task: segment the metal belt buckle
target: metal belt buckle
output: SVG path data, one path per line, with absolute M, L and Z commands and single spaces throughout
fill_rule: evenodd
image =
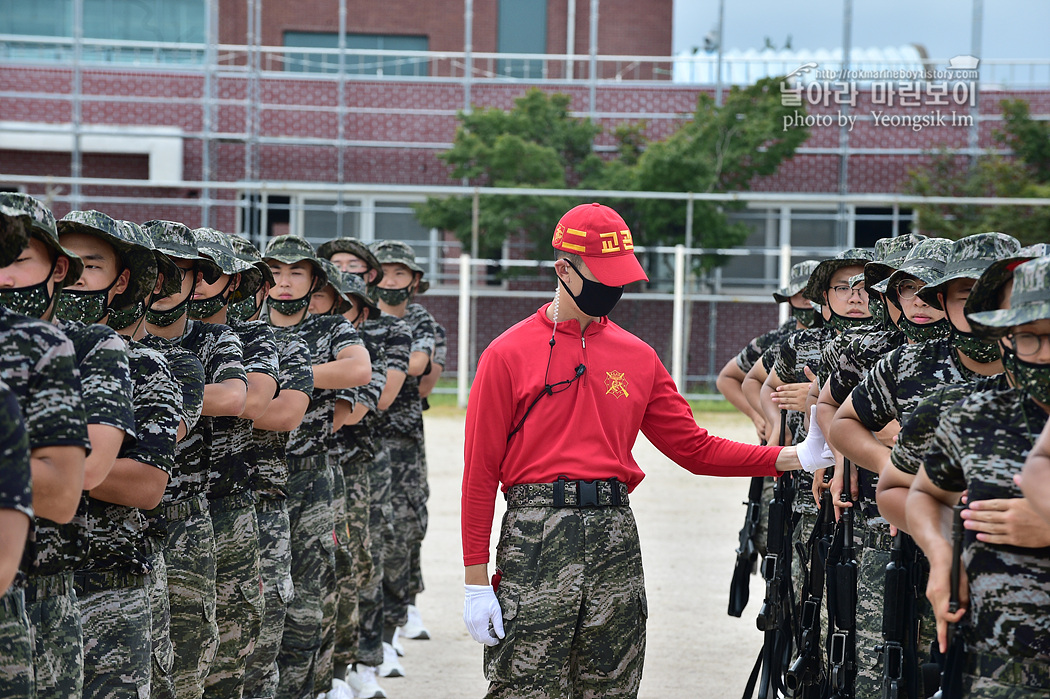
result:
M 599 507 L 598 494 L 598 481 L 582 481 L 577 481 L 577 502 L 579 507 Z

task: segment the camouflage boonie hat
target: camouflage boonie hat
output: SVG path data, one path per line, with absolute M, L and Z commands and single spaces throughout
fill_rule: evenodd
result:
M 13 263 L 27 246 L 29 237 L 28 228 L 31 224 L 29 216 L 17 210 L 0 204 L 0 267 L 5 267 Z
M 302 261 L 309 261 L 314 269 L 316 280 L 317 289 L 328 283 L 326 271 L 317 257 L 313 248 L 308 241 L 298 236 L 288 235 L 282 235 L 271 239 L 267 245 L 266 249 L 262 256 L 263 260 L 272 259 L 285 264 L 292 264 Z
M 57 289 L 75 284 L 82 274 L 84 265 L 80 258 L 63 247 L 59 242 L 55 220 L 51 211 L 40 201 L 28 195 L 15 192 L 0 192 L 0 204 L 15 211 L 17 215 L 28 217 L 29 225 L 27 232 L 30 237 L 35 237 L 46 245 L 55 254 L 67 257 L 69 261 L 69 269 L 64 279 L 56 284 Z
M 383 275 L 383 269 L 377 257 L 367 245 L 358 239 L 349 237 L 343 237 L 324 242 L 317 249 L 317 255 L 323 259 L 331 259 L 334 254 L 341 252 L 353 255 L 361 259 L 370 269 L 376 271 L 377 275 L 371 284 L 378 284 Z
M 1019 241 L 1011 236 L 995 232 L 967 236 L 958 240 L 953 244 L 942 276 L 937 280 L 924 286 L 918 293 L 924 302 L 939 310 L 943 310 L 937 298 L 938 293 L 943 293 L 951 282 L 960 279 L 976 280 L 990 264 L 997 260 L 1015 256 L 1021 248 Z
M 131 272 L 127 289 L 114 297 L 111 306 L 118 309 L 125 308 L 146 297 L 155 287 L 158 269 L 155 255 L 152 250 L 150 237 L 139 227 L 131 228 L 101 212 L 93 210 L 72 211 L 56 223 L 59 236 L 69 233 L 80 233 L 96 237 L 111 245 L 123 264 Z
M 1050 318 L 1050 257 L 1040 257 L 1021 263 L 1013 272 L 1014 285 L 1010 295 L 1010 308 L 977 312 L 968 316 L 975 334 L 989 338 L 1000 338 L 1016 326 Z
M 381 265 L 401 263 L 414 272 L 425 275 L 425 269 L 416 262 L 414 250 L 407 244 L 401 241 L 391 240 L 385 240 L 371 243 L 370 248 Z M 430 286 L 429 282 L 424 280 L 421 275 L 415 292 L 421 294 L 426 292 Z
M 878 239 L 874 247 L 874 260 L 865 265 L 865 286 L 870 289 L 883 280 L 889 277 L 903 262 L 912 248 L 928 238 L 924 235 L 912 233 L 896 237 Z
M 222 275 L 220 268 L 210 259 L 201 255 L 198 250 L 192 231 L 182 223 L 159 220 L 153 220 L 142 224 L 143 229 L 150 235 L 153 241 L 155 250 L 169 257 L 194 261 L 202 272 L 208 284 L 213 283 Z
M 199 252 L 213 261 L 225 275 L 242 274 L 241 281 L 230 297 L 230 302 L 235 303 L 245 299 L 248 295 L 252 295 L 258 288 L 261 275 L 251 263 L 243 261 L 238 257 L 233 249 L 230 236 L 220 231 L 210 228 L 203 227 L 192 231 Z
M 803 294 L 805 298 L 815 303 L 822 304 L 825 300 L 822 295 L 829 287 L 831 278 L 840 268 L 852 266 L 863 266 L 873 259 L 872 251 L 861 248 L 850 248 L 841 252 L 833 258 L 820 262 L 811 274 Z
M 788 285 L 774 292 L 773 296 L 777 303 L 783 303 L 789 301 L 791 297 L 803 290 L 806 286 L 812 273 L 820 263 L 816 260 L 807 260 L 794 264 L 790 269 Z
M 319 262 L 327 277 L 327 286 L 331 286 L 339 298 L 344 302 L 349 303 L 350 299 L 348 294 L 349 288 L 344 275 L 330 260 L 320 258 Z
M 239 259 L 252 265 L 254 269 L 258 274 L 258 276 L 246 271 L 242 277 L 241 287 L 249 287 L 244 297 L 255 294 L 264 281 L 272 286 L 275 280 L 269 266 L 263 260 L 257 248 L 248 239 L 238 236 L 230 236 L 229 241 L 235 255 Z
M 1000 304 L 1000 291 L 1003 285 L 1013 277 L 1014 269 L 1024 262 L 1041 257 L 1050 256 L 1050 244 L 1034 244 L 1020 249 L 1015 255 L 994 261 L 982 274 L 971 291 L 963 310 L 968 317 L 973 313 L 996 310 Z
M 928 238 L 911 249 L 901 266 L 888 277 L 872 287 L 874 291 L 887 294 L 896 303 L 896 293 L 892 290 L 903 277 L 913 277 L 927 284 L 936 282 L 942 275 L 954 242 L 945 238 Z
M 162 287 L 159 293 L 162 296 L 170 296 L 178 293 L 181 288 L 181 273 L 178 267 L 170 257 L 156 249 L 151 236 L 141 225 L 130 221 L 118 221 L 122 226 L 130 227 L 149 240 L 151 252 L 156 262 L 158 275 L 163 275 Z
M 369 296 L 366 283 L 357 274 L 348 274 L 344 273 L 343 276 L 347 286 L 347 294 L 354 297 L 360 304 L 369 309 L 369 318 L 374 319 L 378 317 L 380 310 L 375 300 Z

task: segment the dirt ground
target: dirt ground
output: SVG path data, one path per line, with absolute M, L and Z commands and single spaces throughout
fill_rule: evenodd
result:
M 649 611 L 645 668 L 639 696 L 643 698 L 735 699 L 740 696 L 763 639 L 754 622 L 764 592 L 759 577 L 753 575 L 749 605 L 740 619 L 726 615 L 737 533 L 743 521 L 748 480 L 697 477 L 674 465 L 641 436 L 633 454 L 648 476 L 630 497 L 641 535 Z M 430 484 L 430 526 L 422 551 L 426 590 L 417 601 L 432 638 L 428 641 L 405 640 L 406 655 L 402 660 L 408 677 L 383 679 L 382 685 L 392 699 L 483 697 L 487 686 L 482 673 L 482 647 L 470 638 L 462 622 L 463 580 L 459 523 L 463 433 L 463 417 L 427 417 L 425 421 Z M 749 421 L 735 414 L 707 413 L 698 415 L 698 422 L 714 434 L 747 442 L 756 441 Z M 493 532 L 493 556 L 503 500 L 499 497 Z

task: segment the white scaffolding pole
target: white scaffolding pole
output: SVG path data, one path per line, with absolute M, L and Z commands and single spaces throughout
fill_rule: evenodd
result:
M 685 375 L 684 358 L 684 334 L 685 320 L 684 316 L 685 302 L 685 267 L 686 249 L 684 245 L 679 244 L 674 247 L 674 280 L 672 330 L 672 377 L 680 393 L 685 393 L 684 379 Z
M 473 336 L 473 328 L 471 324 L 471 255 L 464 253 L 459 257 L 459 283 L 457 369 L 457 404 L 461 409 L 467 406 L 470 381 L 470 344 L 466 339 Z

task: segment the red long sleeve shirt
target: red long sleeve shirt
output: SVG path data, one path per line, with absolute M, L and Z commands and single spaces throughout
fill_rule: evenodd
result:
M 543 307 L 496 338 L 481 356 L 467 407 L 461 519 L 464 565 L 487 563 L 496 489 L 501 483 L 503 492 L 515 484 L 554 482 L 559 476 L 589 480 L 616 477 L 632 490 L 645 476 L 631 454 L 639 430 L 664 454 L 692 473 L 721 476 L 777 476 L 775 462 L 781 448 L 748 445 L 712 436 L 697 425 L 687 401 L 681 396 L 653 348 L 605 318 L 589 324 L 582 334 L 577 320 L 558 322 L 553 351 L 549 344 L 553 327 Z M 507 438 L 544 386 L 549 350 L 550 364 L 545 383 L 553 384 L 573 377 L 579 364 L 587 367 L 580 378 L 566 389 L 540 399 L 520 429 L 508 442 Z

